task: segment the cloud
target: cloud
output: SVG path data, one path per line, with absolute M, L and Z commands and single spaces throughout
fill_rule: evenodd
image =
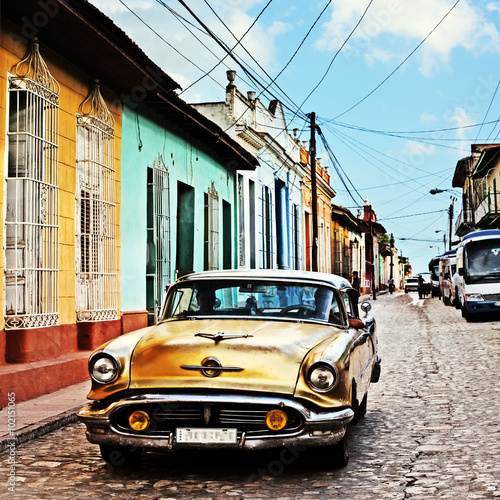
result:
M 381 0 L 373 3 L 368 10 L 365 17 L 343 51 L 347 57 L 365 57 L 368 62 L 380 61 L 385 63 L 401 61 L 425 38 L 449 10 L 455 2 L 451 0 L 420 0 L 416 2 L 403 2 L 403 0 Z M 419 71 L 426 76 L 430 76 L 448 64 L 451 53 L 454 49 L 462 48 L 471 53 L 492 52 L 500 52 L 500 35 L 495 25 L 488 18 L 492 10 L 499 10 L 497 3 L 491 3 L 483 10 L 474 2 L 462 0 L 431 35 L 413 56 L 419 63 Z M 366 0 L 352 0 L 334 4 L 330 20 L 323 24 L 323 36 L 317 45 L 324 50 L 335 51 L 339 48 L 358 21 L 366 8 Z M 384 50 L 379 49 L 383 44 Z

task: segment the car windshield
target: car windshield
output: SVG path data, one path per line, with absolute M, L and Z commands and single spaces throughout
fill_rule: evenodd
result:
M 500 239 L 493 239 L 491 240 L 487 240 L 472 242 L 466 245 L 466 268 L 469 276 L 475 277 L 479 276 L 496 275 L 500 272 Z
M 164 311 L 160 321 L 173 318 L 217 316 L 241 316 L 259 318 L 279 317 L 300 320 L 309 320 L 326 322 L 344 325 L 345 320 L 339 297 L 332 289 L 325 286 L 296 283 L 285 283 L 266 281 L 240 281 L 222 282 L 206 281 L 192 281 L 176 285 L 169 290 Z

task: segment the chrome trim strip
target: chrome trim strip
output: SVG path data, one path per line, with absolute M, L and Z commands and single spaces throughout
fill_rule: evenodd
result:
M 205 366 L 199 365 L 201 366 L 189 365 L 181 365 L 181 368 L 185 370 L 192 370 L 194 371 L 199 370 L 204 371 L 202 370 L 219 371 L 236 372 L 243 371 L 243 368 L 237 367 L 233 367 L 211 366 Z

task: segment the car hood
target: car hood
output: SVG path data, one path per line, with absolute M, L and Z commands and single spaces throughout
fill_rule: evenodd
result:
M 223 389 L 270 392 L 293 394 L 303 359 L 310 350 L 326 340 L 335 338 L 342 330 L 332 327 L 310 323 L 245 320 L 212 319 L 202 320 L 174 320 L 159 325 L 148 332 L 138 343 L 132 355 L 130 374 L 130 389 L 164 388 L 169 389 Z M 222 367 L 241 369 L 237 371 L 225 371 L 214 377 L 206 377 L 200 369 L 185 369 L 199 366 L 208 358 L 216 358 Z M 236 337 L 219 340 L 197 335 L 201 333 Z

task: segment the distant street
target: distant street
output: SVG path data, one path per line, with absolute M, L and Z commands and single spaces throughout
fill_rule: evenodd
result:
M 328 455 L 315 450 L 259 453 L 211 453 L 166 455 L 147 453 L 138 468 L 123 470 L 113 469 L 100 458 L 98 447 L 87 442 L 82 424 L 74 424 L 16 449 L 16 494 L 8 492 L 6 485 L 8 451 L 1 454 L 2 485 L 0 498 L 83 499 L 91 498 L 198 499 L 351 499 L 355 500 L 406 499 L 449 499 L 460 500 L 500 498 L 500 386 L 498 379 L 500 364 L 500 322 L 467 323 L 455 308 L 447 307 L 437 298 L 418 299 L 417 293 L 405 294 L 399 291 L 394 294 L 378 295 L 371 312 L 377 318 L 382 368 L 380 383 L 371 386 L 366 417 L 350 429 L 350 464 L 338 470 L 330 468 Z

